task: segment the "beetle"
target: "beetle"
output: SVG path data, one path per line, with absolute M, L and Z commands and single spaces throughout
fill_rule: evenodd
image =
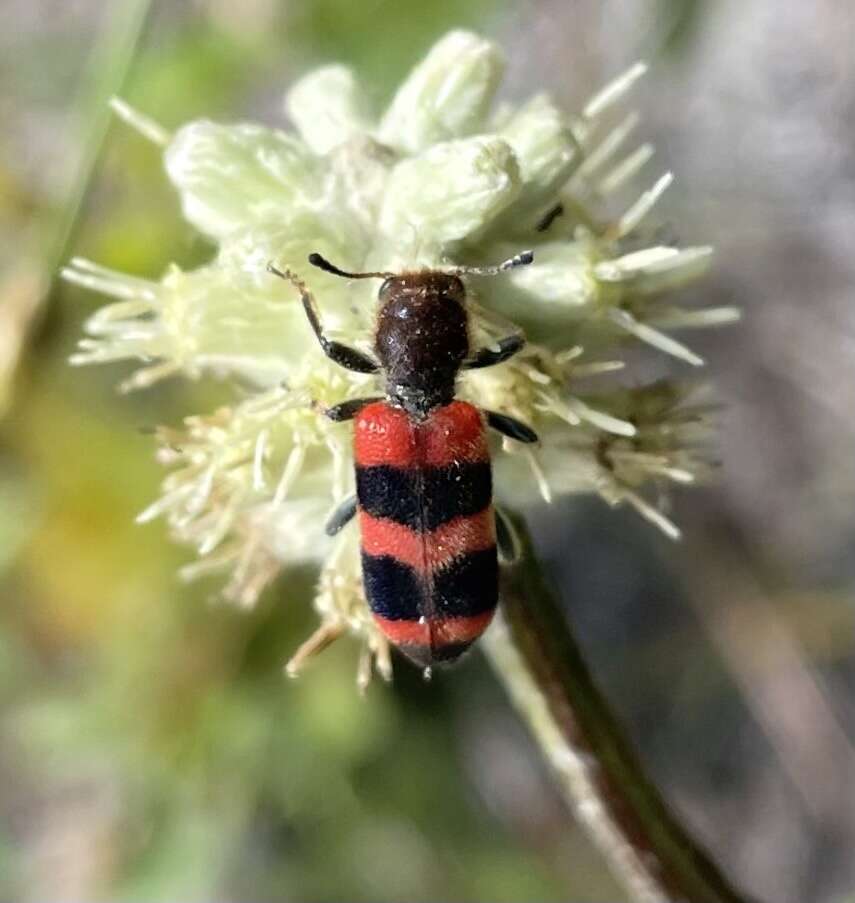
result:
M 311 292 L 298 275 L 268 263 L 268 271 L 290 282 L 299 292 L 306 317 L 326 356 L 343 367 L 359 373 L 381 373 L 385 379 L 385 396 L 348 400 L 321 411 L 333 421 L 354 421 L 355 495 L 343 501 L 329 519 L 325 531 L 332 537 L 357 515 L 361 532 L 362 575 L 366 596 L 376 624 L 387 639 L 429 675 L 432 665 L 454 662 L 483 633 L 493 617 L 498 601 L 498 558 L 511 559 L 515 556 L 512 526 L 492 506 L 492 478 L 486 427 L 525 444 L 537 442 L 535 431 L 517 419 L 495 411 L 483 411 L 454 396 L 459 370 L 493 366 L 507 360 L 523 348 L 525 338 L 518 332 L 499 340 L 495 346 L 471 350 L 464 275 L 495 275 L 533 262 L 533 252 L 526 251 L 496 266 L 429 269 L 413 272 L 346 272 L 316 253 L 309 255 L 309 264 L 346 279 L 381 278 L 373 348 L 376 359 L 326 336 Z

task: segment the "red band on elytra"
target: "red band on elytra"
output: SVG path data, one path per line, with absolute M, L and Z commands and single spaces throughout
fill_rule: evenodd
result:
M 495 545 L 495 527 L 492 505 L 477 514 L 457 517 L 428 533 L 421 534 L 405 526 L 384 518 L 376 518 L 364 511 L 359 512 L 362 547 L 365 552 L 374 556 L 388 555 L 422 574 L 437 570 L 458 556 L 488 549 Z
M 416 422 L 405 411 L 386 402 L 375 402 L 362 409 L 355 419 L 354 436 L 354 452 L 357 465 L 363 467 L 386 465 L 401 467 L 435 466 L 444 467 L 456 463 L 489 461 L 489 452 L 482 415 L 477 408 L 465 402 L 456 401 L 432 411 L 424 421 Z
M 436 648 L 448 645 L 473 642 L 482 634 L 492 619 L 495 609 L 477 615 L 462 617 L 415 620 L 393 620 L 374 615 L 375 622 L 383 634 L 395 645 L 418 645 Z
M 483 418 L 479 410 L 472 405 L 462 401 L 454 401 L 449 405 L 436 409 L 421 427 L 420 440 L 423 461 L 426 465 L 443 467 L 462 462 L 472 463 L 490 460 Z
M 416 441 L 414 426 L 406 412 L 385 402 L 377 402 L 364 407 L 355 419 L 354 430 L 354 453 L 357 466 L 367 467 L 378 465 L 389 465 L 403 467 L 412 466 L 417 462 Z

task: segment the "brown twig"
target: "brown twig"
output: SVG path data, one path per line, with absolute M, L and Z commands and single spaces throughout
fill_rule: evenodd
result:
M 647 776 L 592 678 L 565 618 L 545 580 L 522 522 L 515 519 L 525 549 L 520 563 L 506 570 L 503 580 L 501 613 L 483 641 L 490 661 L 558 777 L 562 791 L 582 823 L 608 861 L 614 874 L 637 902 L 688 901 L 692 903 L 746 903 L 750 899 L 734 888 L 668 807 Z

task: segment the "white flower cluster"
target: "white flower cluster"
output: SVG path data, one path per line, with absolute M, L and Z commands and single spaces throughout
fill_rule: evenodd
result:
M 710 262 L 710 247 L 641 246 L 641 224 L 672 178 L 664 174 L 615 217 L 602 212 L 653 154 L 649 145 L 624 151 L 639 117 L 615 112 L 645 67 L 638 63 L 591 99 L 579 115 L 567 116 L 543 94 L 518 107 L 493 105 L 503 66 L 499 49 L 476 35 L 456 30 L 441 39 L 401 85 L 384 114 L 374 118 L 356 76 L 343 65 L 312 71 L 291 89 L 284 104 L 296 131 L 197 120 L 172 135 L 117 100 L 115 110 L 148 137 L 163 144 L 166 169 L 190 222 L 218 246 L 210 263 L 188 273 L 171 266 L 159 282 L 131 277 L 76 258 L 64 271 L 65 278 L 117 299 L 91 316 L 74 364 L 133 359 L 145 362 L 122 386 L 130 391 L 174 374 L 240 376 L 254 391 L 248 400 L 160 432 L 161 458 L 170 468 L 161 497 L 140 518 L 165 515 L 176 537 L 195 546 L 201 558 L 185 574 L 221 569 L 231 573 L 227 595 L 249 606 L 279 570 L 295 562 L 322 561 L 317 603 L 323 627 L 293 661 L 293 671 L 308 654 L 347 629 L 365 638 L 361 681 L 375 664 L 389 674 L 388 648 L 373 628 L 362 596 L 356 538 L 350 529 L 333 541 L 323 536 L 323 517 L 351 487 L 350 426 L 332 424 L 313 410 L 312 403 L 330 404 L 376 391 L 376 378 L 349 373 L 328 361 L 317 346 L 295 292 L 266 271 L 270 261 L 298 272 L 318 298 L 325 326 L 333 337 L 369 351 L 377 285 L 344 280 L 307 266 L 307 254 L 317 251 L 346 270 L 389 270 L 498 262 L 525 248 L 533 248 L 536 262 L 497 278 L 468 278 L 474 334 L 485 343 L 519 326 L 530 339 L 525 350 L 506 364 L 462 377 L 460 395 L 531 423 L 542 439 L 539 448 L 521 450 L 508 441 L 496 461 L 498 495 L 518 504 L 564 492 L 598 491 L 611 505 L 627 502 L 674 537 L 678 530 L 644 492 L 696 479 L 700 462 L 694 450 L 706 411 L 681 404 L 682 390 L 662 383 L 635 390 L 585 388 L 591 377 L 619 368 L 622 348 L 640 341 L 695 366 L 701 358 L 663 329 L 722 324 L 736 318 L 734 309 L 684 310 L 668 300 L 673 291 L 702 274 Z

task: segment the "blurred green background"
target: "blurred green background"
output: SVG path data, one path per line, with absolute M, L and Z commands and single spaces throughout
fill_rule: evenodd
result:
M 855 899 L 855 732 L 852 597 L 855 537 L 853 256 L 855 205 L 853 14 L 846 4 L 683 0 L 580 2 L 265 0 L 183 2 L 4 0 L 0 16 L 0 357 L 2 420 L 0 427 L 0 899 L 57 901 L 609 900 L 621 897 L 599 857 L 571 823 L 538 756 L 478 653 L 427 686 L 407 667 L 359 700 L 354 691 L 355 647 L 339 642 L 295 682 L 284 680 L 280 666 L 313 625 L 310 571 L 274 586 L 251 614 L 218 604 L 216 582 L 183 586 L 174 574 L 189 553 L 170 544 L 162 525 L 134 526 L 134 516 L 156 495 L 161 475 L 145 428 L 211 409 L 232 387 L 174 382 L 122 399 L 113 391 L 126 366 L 70 370 L 65 362 L 98 298 L 54 280 L 59 264 L 75 253 L 136 274 L 157 276 L 171 259 L 190 266 L 210 251 L 182 220 L 155 148 L 107 115 L 103 100 L 115 91 L 170 129 L 196 117 L 280 121 L 284 87 L 312 65 L 337 59 L 357 66 L 381 104 L 410 65 L 449 27 L 469 26 L 499 40 L 508 51 L 508 97 L 547 88 L 571 108 L 641 55 L 654 65 L 638 100 L 662 165 L 679 175 L 664 216 L 685 244 L 711 241 L 721 252 L 714 275 L 694 296 L 744 306 L 747 321 L 738 329 L 694 338 L 724 399 L 719 483 L 675 502 L 686 540 L 673 546 L 625 512 L 610 512 L 597 500 L 575 500 L 531 513 L 538 544 L 594 669 L 664 791 L 739 884 L 776 903 Z

